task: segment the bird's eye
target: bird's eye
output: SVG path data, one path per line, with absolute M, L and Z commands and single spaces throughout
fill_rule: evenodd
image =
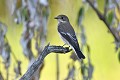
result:
M 64 19 L 62 16 L 61 19 Z

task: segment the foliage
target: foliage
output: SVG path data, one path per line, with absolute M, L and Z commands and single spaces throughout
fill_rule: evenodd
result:
M 24 56 L 30 61 L 29 66 L 34 62 L 35 58 L 35 56 L 33 54 L 31 46 L 32 46 L 32 40 L 35 40 L 35 45 L 34 45 L 38 53 L 39 54 L 42 50 L 46 41 L 46 37 L 47 27 L 46 28 L 49 12 L 49 6 L 47 0 L 13 0 L 11 12 L 11 14 L 14 18 L 15 23 L 18 24 L 23 24 L 23 31 L 22 33 L 20 43 L 21 41 L 21 45 L 23 49 Z M 7 40 L 6 35 L 6 26 L 4 24 L 0 23 L 0 54 L 3 58 L 5 67 L 6 67 L 7 72 L 10 65 L 10 53 L 12 53 L 14 58 L 16 62 L 16 66 L 14 66 L 15 68 L 14 67 L 14 71 L 16 74 L 15 79 L 19 77 L 20 74 L 21 76 L 21 64 L 22 62 L 16 59 L 15 55 L 11 49 Z M 40 67 L 38 71 L 36 72 L 37 74 L 32 77 L 35 79 L 39 79 L 39 76 L 40 72 L 43 68 L 44 67 Z M 7 73 L 7 77 L 6 79 L 8 80 L 9 73 L 8 75 Z M 44 63 L 41 65 L 42 66 Z
M 21 40 L 20 40 L 23 51 L 23 55 L 29 60 L 29 66 L 35 61 L 35 57 L 34 55 L 31 47 L 34 45 L 38 54 L 41 53 L 44 48 L 46 41 L 47 28 L 47 24 L 49 13 L 49 4 L 47 0 L 14 0 L 12 6 L 11 15 L 14 16 L 14 20 L 16 24 L 22 24 L 23 26 L 23 31 L 21 36 Z M 109 33 L 111 33 L 115 41 L 114 42 L 115 46 L 116 44 L 116 48 L 115 48 L 118 53 L 118 59 L 120 62 L 120 49 L 119 51 L 120 43 L 120 0 L 105 0 L 104 3 L 104 9 L 103 13 L 100 12 L 97 0 L 83 0 L 83 4 L 78 13 L 77 20 L 78 30 L 80 30 L 79 36 L 81 40 L 81 50 L 85 49 L 87 50 L 87 54 L 86 58 L 87 60 L 86 64 L 83 60 L 80 62 L 80 67 L 78 68 L 82 71 L 78 72 L 82 74 L 82 79 L 85 80 L 91 80 L 93 76 L 94 68 L 94 67 L 91 60 L 91 51 L 90 46 L 87 42 L 87 38 L 85 28 L 82 22 L 83 22 L 85 14 L 85 8 L 86 4 L 89 4 L 98 16 L 100 20 L 102 20 L 105 24 L 109 31 Z M 22 75 L 21 70 L 21 63 L 22 63 L 18 58 L 17 60 L 16 56 L 12 50 L 8 40 L 6 36 L 7 29 L 7 25 L 3 24 L 5 23 L 0 22 L 0 56 L 1 56 L 3 60 L 3 64 L 5 67 L 7 73 L 6 76 L 6 80 L 10 79 L 9 78 L 9 68 L 11 64 L 11 55 L 12 55 L 16 62 L 14 69 L 15 75 L 16 73 L 15 79 Z M 65 80 L 69 80 L 70 79 L 75 80 L 75 74 L 78 70 L 79 71 L 75 66 L 75 62 L 78 61 L 78 60 L 75 54 L 73 53 L 70 57 L 72 60 L 73 61 L 68 64 L 68 74 Z M 39 79 L 41 75 L 40 76 L 41 71 L 44 67 L 45 63 L 43 63 L 38 69 L 32 77 L 32 79 Z M 4 80 L 4 79 L 1 72 L 0 73 L 0 80 Z M 35 42 L 35 44 L 32 44 L 32 40 L 36 41 Z M 59 60 L 57 63 L 58 67 L 59 65 Z M 59 73 L 57 73 L 57 76 L 59 76 Z M 1 62 L 0 64 L 1 66 Z
M 31 42 L 34 38 L 35 42 L 35 47 L 38 53 L 39 54 L 43 49 L 46 39 L 46 33 L 47 29 L 46 26 L 49 13 L 49 9 L 48 2 L 45 0 L 46 1 L 38 0 L 20 0 L 22 1 L 18 3 L 20 4 L 21 2 L 21 6 L 17 7 L 15 6 L 19 6 L 17 4 L 19 0 L 14 4 L 15 7 L 13 13 L 13 14 L 17 16 L 14 16 L 15 18 L 16 23 L 22 23 L 23 25 L 23 30 L 21 38 L 21 45 L 23 49 L 23 52 L 27 59 L 28 58 L 30 62 L 29 65 L 30 63 L 29 67 L 34 61 L 35 56 L 34 56 L 31 48 L 32 44 L 32 42 Z M 35 76 L 31 76 L 35 79 L 39 79 L 39 75 L 42 68 L 39 68 L 37 73 Z
M 119 18 L 120 14 L 120 0 L 105 0 L 104 13 L 102 14 L 97 7 L 94 6 L 94 2 L 93 4 L 92 1 L 88 0 L 86 0 L 87 4 L 88 2 L 89 4 L 93 9 L 96 13 L 100 19 L 101 20 L 105 23 L 107 28 L 108 28 L 109 32 L 111 33 L 115 40 L 114 42 L 116 46 L 115 50 L 116 48 L 116 52 L 117 50 L 119 53 L 120 41 L 120 34 L 119 36 L 120 30 L 119 31 L 120 23 L 120 16 Z

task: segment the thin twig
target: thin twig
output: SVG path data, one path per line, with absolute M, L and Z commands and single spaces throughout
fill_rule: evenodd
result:
M 43 51 L 39 56 L 35 62 L 31 65 L 27 71 L 20 79 L 21 80 L 30 80 L 33 74 L 37 71 L 39 67 L 42 63 L 45 57 L 50 53 L 51 53 L 51 52 L 64 54 L 71 51 L 72 50 L 67 47 L 63 48 L 65 47 L 59 46 L 49 46 L 49 43 L 44 49 Z
M 6 75 L 6 80 L 9 80 L 9 68 L 7 68 L 6 72 L 7 70 Z
M 86 0 L 89 4 L 94 10 L 100 19 L 101 20 L 104 22 L 109 30 L 110 31 L 117 42 L 120 42 L 120 36 L 119 38 L 118 34 L 116 34 L 114 30 L 110 27 L 110 23 L 109 25 L 104 15 L 94 6 L 90 0 Z
M 56 80 L 59 80 L 59 56 L 60 55 L 56 54 L 56 67 L 57 69 Z

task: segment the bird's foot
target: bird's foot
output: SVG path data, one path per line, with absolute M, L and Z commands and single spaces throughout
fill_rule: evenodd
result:
M 70 46 L 69 47 L 70 49 Z
M 63 48 L 66 44 L 66 43 L 62 46 Z

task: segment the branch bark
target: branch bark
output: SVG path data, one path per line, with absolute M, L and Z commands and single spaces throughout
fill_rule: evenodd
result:
M 98 15 L 99 19 L 103 21 L 106 25 L 109 30 L 114 38 L 117 42 L 120 42 L 120 39 L 119 34 L 115 33 L 117 32 L 115 31 L 114 30 L 111 26 L 110 28 L 110 23 L 109 25 L 104 15 L 94 6 L 90 0 L 86 0 L 96 13 Z
M 43 51 L 36 60 L 29 68 L 27 71 L 19 80 L 30 80 L 32 75 L 37 71 L 39 67 L 42 63 L 45 57 L 50 53 L 51 53 L 51 52 L 64 54 L 71 51 L 73 49 L 69 49 L 69 47 L 57 46 L 49 46 L 49 43 L 44 49 Z

